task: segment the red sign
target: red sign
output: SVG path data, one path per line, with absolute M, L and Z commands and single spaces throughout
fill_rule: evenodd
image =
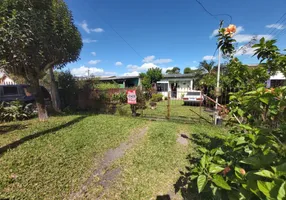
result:
M 136 98 L 137 100 L 136 91 L 137 90 L 127 90 L 127 103 L 130 104 L 137 104 Z

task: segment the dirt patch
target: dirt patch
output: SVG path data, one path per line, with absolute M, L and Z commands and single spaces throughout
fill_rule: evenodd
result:
M 179 134 L 177 138 L 177 143 L 178 143 L 184 146 L 187 146 L 189 142 L 189 136 L 187 134 L 181 133 L 183 134 Z
M 134 146 L 141 139 L 142 139 L 147 132 L 148 127 L 147 127 L 140 129 L 137 134 L 132 134 L 127 141 L 120 144 L 117 148 L 108 150 L 104 155 L 97 168 L 82 186 L 80 190 L 76 193 L 72 194 L 70 199 L 78 199 L 83 198 L 85 194 L 87 191 L 88 186 L 92 183 L 95 177 L 99 178 L 100 181 L 94 186 L 99 185 L 100 185 L 105 189 L 109 187 L 112 182 L 120 173 L 120 168 L 116 168 L 108 171 L 108 169 L 112 164 L 115 161 L 120 158 L 124 156 L 125 152 Z M 101 197 L 102 195 L 103 191 L 100 195 Z

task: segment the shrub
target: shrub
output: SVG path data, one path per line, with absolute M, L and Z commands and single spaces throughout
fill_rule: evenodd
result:
M 34 113 L 33 104 L 29 104 L 25 105 L 22 103 L 18 101 L 14 101 L 15 102 L 5 103 L 5 106 L 4 103 L 0 104 L 0 121 L 5 122 L 7 122 L 19 120 L 24 120 L 29 119 L 35 116 L 36 115 L 35 111 Z
M 146 109 L 146 102 L 144 94 L 142 91 L 143 90 L 137 89 L 136 92 L 137 100 L 137 104 L 133 105 L 130 105 L 131 111 L 132 111 L 132 115 L 135 116 L 138 114 L 136 113 L 138 109 Z
M 125 104 L 124 106 L 118 106 L 117 109 L 117 113 L 121 116 L 127 116 L 128 114 L 129 106 L 128 108 Z
M 161 94 L 153 94 L 151 100 L 153 102 L 158 102 L 163 100 L 163 95 Z
M 191 166 L 187 167 L 187 172 L 183 173 L 178 182 L 180 189 L 184 194 L 186 199 L 191 196 L 184 188 L 188 188 L 189 192 L 197 191 L 198 195 L 201 199 L 285 199 L 286 183 L 286 117 L 286 87 L 280 88 L 270 89 L 260 88 L 255 91 L 247 92 L 243 94 L 241 92 L 234 94 L 231 98 L 232 101 L 230 105 L 231 112 L 239 124 L 232 127 L 230 137 L 226 140 L 224 144 L 216 148 L 210 149 L 200 148 L 201 158 L 198 160 L 190 162 Z
M 112 101 L 122 104 L 128 103 L 127 102 L 127 96 L 126 92 L 119 92 L 121 93 L 116 93 L 112 95 Z
M 120 85 L 114 82 L 115 83 L 99 83 L 95 85 L 95 88 L 101 90 L 115 89 L 120 88 Z

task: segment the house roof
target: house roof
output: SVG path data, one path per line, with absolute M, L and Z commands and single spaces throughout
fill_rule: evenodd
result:
M 164 73 L 163 78 L 194 78 L 194 74 L 165 74 Z
M 117 80 L 130 79 L 139 78 L 139 76 L 112 76 L 110 77 L 100 77 L 100 80 L 106 81 L 111 80 Z

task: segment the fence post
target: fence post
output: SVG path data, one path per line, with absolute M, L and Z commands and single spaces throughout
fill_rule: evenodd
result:
M 169 119 L 170 119 L 170 101 L 171 99 L 170 94 L 170 90 L 168 93 L 167 107 L 167 114 L 166 118 Z

